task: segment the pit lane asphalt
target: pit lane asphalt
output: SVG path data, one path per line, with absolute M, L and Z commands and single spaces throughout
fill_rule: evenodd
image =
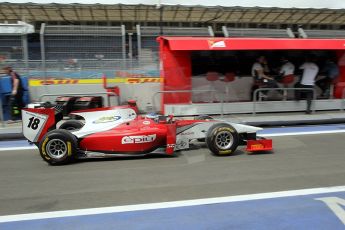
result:
M 52 167 L 41 160 L 37 150 L 28 150 L 0 152 L 0 215 L 28 213 L 112 206 L 193 199 L 227 196 L 320 187 L 344 185 L 345 169 L 344 133 L 332 134 L 293 136 L 274 137 L 274 153 L 249 155 L 239 149 L 233 156 L 225 157 L 216 157 L 211 155 L 207 149 L 197 149 L 189 151 L 183 151 L 179 157 L 150 157 L 103 160 L 89 160 L 69 165 Z

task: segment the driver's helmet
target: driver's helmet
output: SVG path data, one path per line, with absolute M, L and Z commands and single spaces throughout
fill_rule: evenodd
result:
M 152 119 L 157 122 L 158 122 L 159 118 L 160 115 L 155 113 L 150 113 L 148 114 L 144 117 L 151 119 Z

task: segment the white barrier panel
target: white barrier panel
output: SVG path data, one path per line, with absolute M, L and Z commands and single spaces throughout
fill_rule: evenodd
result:
M 16 24 L 5 24 L 1 23 L 0 26 L 0 34 L 22 35 L 27 34 L 34 33 L 35 31 L 34 26 L 26 23 L 24 22 L 18 21 L 18 23 Z

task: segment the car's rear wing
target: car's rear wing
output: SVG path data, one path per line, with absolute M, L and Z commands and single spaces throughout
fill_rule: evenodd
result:
M 51 107 L 42 107 L 38 106 L 38 108 L 26 108 L 22 109 L 22 125 L 23 135 L 31 142 L 36 143 L 40 141 L 47 132 L 51 130 L 56 128 L 56 123 L 62 119 L 61 108 Z

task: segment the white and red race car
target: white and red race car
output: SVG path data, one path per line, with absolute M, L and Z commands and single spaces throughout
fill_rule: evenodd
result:
M 231 155 L 240 144 L 247 144 L 246 151 L 267 151 L 272 150 L 272 140 L 256 138 L 256 132 L 262 128 L 233 123 L 201 117 L 191 120 L 181 120 L 175 119 L 171 116 L 148 116 L 138 115 L 136 105 L 128 105 L 85 110 L 70 113 L 79 119 L 66 120 L 57 130 L 57 123 L 63 118 L 60 109 L 52 106 L 42 106 L 27 108 L 22 110 L 23 134 L 28 140 L 38 146 L 41 157 L 51 165 L 70 163 L 76 159 L 85 158 L 138 155 L 153 153 L 161 153 L 173 156 L 176 151 L 188 149 L 194 140 L 205 141 L 210 151 L 215 155 Z

